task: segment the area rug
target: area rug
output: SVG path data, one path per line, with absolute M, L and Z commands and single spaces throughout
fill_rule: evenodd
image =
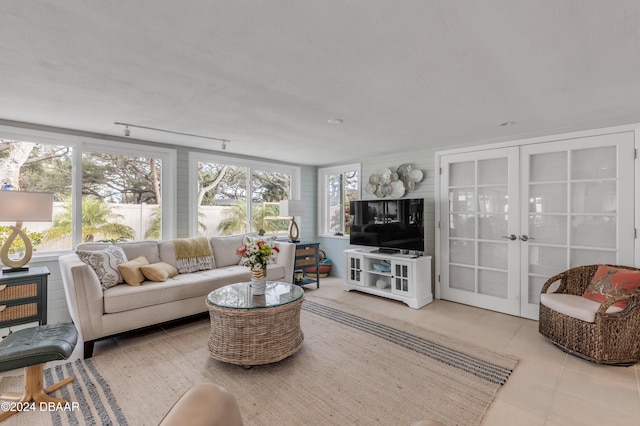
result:
M 304 301 L 301 322 L 305 338 L 302 348 L 294 355 L 278 363 L 246 369 L 210 359 L 207 348 L 209 326 L 204 321 L 194 326 L 176 330 L 144 343 L 107 351 L 86 361 L 80 360 L 45 370 L 47 383 L 72 374 L 77 378 L 72 385 L 55 392 L 56 396 L 79 402 L 79 410 L 19 413 L 4 424 L 71 424 L 156 425 L 185 390 L 197 383 L 212 382 L 225 386 L 237 397 L 245 425 L 409 425 L 419 420 L 432 419 L 448 425 L 478 425 L 490 404 L 517 364 L 517 358 L 433 332 L 415 325 L 373 314 L 360 312 L 338 302 L 314 299 Z M 2 379 L 0 391 L 19 390 L 22 377 Z

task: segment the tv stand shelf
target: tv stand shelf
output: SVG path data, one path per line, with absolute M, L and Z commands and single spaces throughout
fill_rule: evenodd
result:
M 377 250 L 372 251 L 367 249 L 350 249 L 345 251 L 347 271 L 346 282 L 342 284 L 345 291 L 355 290 L 380 296 L 400 301 L 412 308 L 418 309 L 432 302 L 433 298 L 431 288 L 431 257 L 407 255 L 399 253 L 381 253 Z M 390 267 L 387 273 L 386 264 Z

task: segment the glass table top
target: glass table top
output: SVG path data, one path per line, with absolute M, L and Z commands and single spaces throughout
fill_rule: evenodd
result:
M 207 298 L 208 302 L 212 305 L 225 308 L 248 309 L 255 309 L 273 307 L 284 305 L 295 301 L 299 299 L 303 296 L 303 289 L 299 286 L 281 282 L 275 282 L 267 281 L 265 295 L 253 295 L 250 286 L 250 282 L 237 283 L 225 286 L 210 293 Z

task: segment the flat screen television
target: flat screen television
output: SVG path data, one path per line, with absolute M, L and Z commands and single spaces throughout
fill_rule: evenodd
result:
M 391 200 L 370 200 L 350 201 L 350 244 L 357 245 L 378 247 L 386 251 L 407 250 L 424 252 L 424 199 L 395 199 Z

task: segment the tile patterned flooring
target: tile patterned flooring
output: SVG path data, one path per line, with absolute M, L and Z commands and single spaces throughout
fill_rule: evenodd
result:
M 399 302 L 353 291 L 343 292 L 340 278 L 322 279 L 319 290 L 313 284 L 305 287 L 306 294 L 336 300 L 426 327 L 471 342 L 516 355 L 521 360 L 504 387 L 500 390 L 484 418 L 483 425 L 553 426 L 617 425 L 640 425 L 640 363 L 630 367 L 600 366 L 562 352 L 541 336 L 537 330 L 537 322 L 438 299 L 417 311 Z M 180 322 L 167 327 L 157 327 L 96 342 L 94 355 L 116 350 L 124 346 L 139 344 L 185 328 L 202 326 L 209 318 L 203 317 L 198 319 Z M 80 356 L 77 350 L 73 357 Z

